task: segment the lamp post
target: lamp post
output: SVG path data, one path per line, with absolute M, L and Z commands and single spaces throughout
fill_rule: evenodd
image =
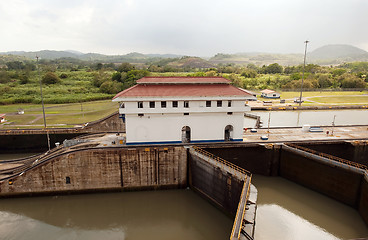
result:
M 306 57 L 307 49 L 307 45 L 309 42 L 307 39 L 305 42 L 305 48 L 304 59 L 303 70 L 302 77 L 301 88 L 299 102 L 299 106 L 301 106 L 302 102 L 302 93 L 303 87 L 304 75 L 305 71 Z
M 48 149 L 50 152 L 50 141 L 49 134 L 47 129 L 45 113 L 44 103 L 43 96 L 42 88 L 42 84 L 40 76 L 39 64 L 38 62 L 39 58 L 40 57 L 36 56 L 37 61 L 37 65 L 38 75 L 40 86 L 41 100 L 42 104 L 43 116 L 44 124 L 44 128 L 46 131 L 47 138 L 48 144 Z

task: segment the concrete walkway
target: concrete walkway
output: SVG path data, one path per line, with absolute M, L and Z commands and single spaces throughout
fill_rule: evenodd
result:
M 345 127 L 335 127 L 334 129 L 331 127 L 321 127 L 323 132 L 305 132 L 300 128 L 271 128 L 268 134 L 268 129 L 257 129 L 257 133 L 251 133 L 250 130 L 246 131 L 243 136 L 243 142 L 272 142 L 295 141 L 302 141 L 325 140 L 368 140 L 368 126 L 359 126 L 349 127 L 343 126 Z M 267 136 L 270 138 L 267 140 L 261 140 L 261 136 Z M 333 135 L 331 134 L 333 130 Z

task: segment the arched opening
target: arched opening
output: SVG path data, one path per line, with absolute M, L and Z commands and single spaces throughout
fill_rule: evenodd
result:
M 185 143 L 190 143 L 191 137 L 191 130 L 189 126 L 184 126 L 182 129 L 182 142 Z
M 224 139 L 225 141 L 229 141 L 233 140 L 233 126 L 231 125 L 227 125 L 225 128 L 224 135 Z

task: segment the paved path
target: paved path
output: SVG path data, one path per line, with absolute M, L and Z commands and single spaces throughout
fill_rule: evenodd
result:
M 258 129 L 256 133 L 251 133 L 249 130 L 244 133 L 243 138 L 243 142 L 271 142 L 294 141 L 333 140 L 350 140 L 363 139 L 368 140 L 368 126 L 356 126 L 352 127 L 335 127 L 334 129 L 331 127 L 320 127 L 324 132 L 305 132 L 300 128 L 276 128 L 270 129 L 269 134 L 267 129 Z M 261 136 L 267 136 L 270 138 L 267 140 L 261 140 Z M 333 135 L 331 134 L 333 130 Z

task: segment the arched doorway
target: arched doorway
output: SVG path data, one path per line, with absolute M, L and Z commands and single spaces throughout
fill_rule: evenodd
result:
M 191 130 L 189 126 L 184 126 L 182 129 L 182 142 L 185 143 L 190 143 L 191 137 Z
M 227 141 L 231 141 L 233 138 L 233 127 L 232 125 L 228 125 L 225 127 L 224 136 L 224 140 Z

